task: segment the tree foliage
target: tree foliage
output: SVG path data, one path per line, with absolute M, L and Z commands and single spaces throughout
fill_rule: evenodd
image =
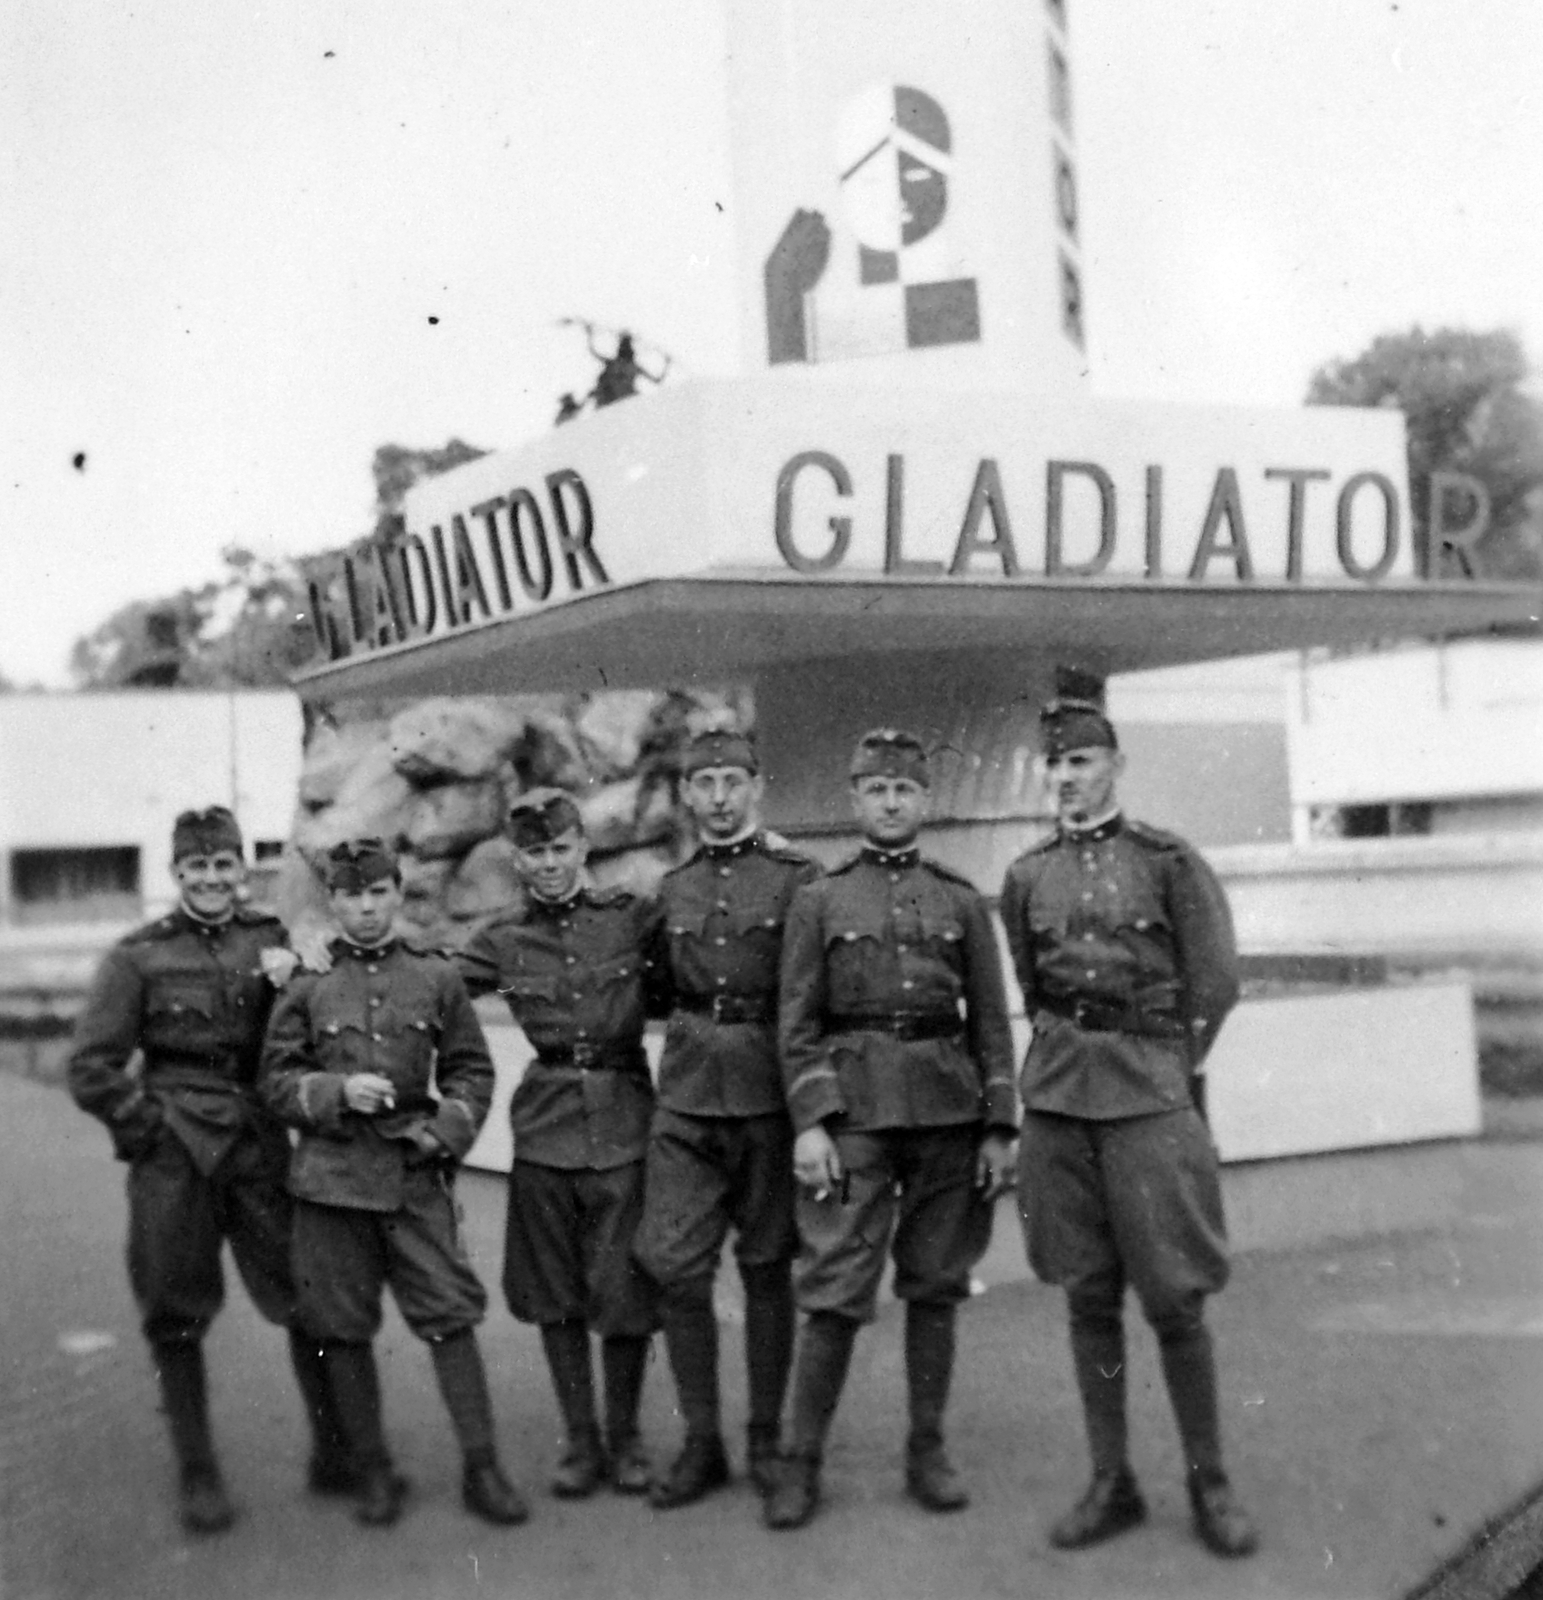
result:
M 1520 339 L 1507 329 L 1481 333 L 1445 328 L 1428 333 L 1417 326 L 1407 332 L 1380 335 L 1360 356 L 1327 362 L 1311 376 L 1307 403 L 1400 408 L 1406 416 L 1411 500 L 1416 539 L 1424 549 L 1430 523 L 1429 477 L 1437 469 L 1468 473 L 1484 482 L 1492 500 L 1490 528 L 1475 550 L 1480 577 L 1543 578 L 1543 409 L 1520 388 L 1529 371 Z
M 221 552 L 225 570 L 219 579 L 157 599 L 131 601 L 74 644 L 69 668 L 78 687 L 173 687 L 223 688 L 281 686 L 310 657 L 313 646 L 303 579 L 295 561 L 261 558 L 235 545 Z
M 376 487 L 376 507 L 377 527 L 385 519 L 399 516 L 407 492 L 421 479 L 434 476 L 486 455 L 487 451 L 468 444 L 458 438 L 452 438 L 440 449 L 413 448 L 390 443 L 378 447 L 373 458 L 372 471 Z
M 315 648 L 303 561 L 263 558 L 234 545 L 221 552 L 225 570 L 219 579 L 160 598 L 128 602 L 72 647 L 70 673 L 79 688 L 168 687 L 225 688 L 283 686 L 309 660 Z M 414 483 L 488 453 L 454 437 L 438 450 L 388 444 L 378 447 L 371 465 L 377 494 L 374 509 L 377 533 L 399 527 L 403 498 Z

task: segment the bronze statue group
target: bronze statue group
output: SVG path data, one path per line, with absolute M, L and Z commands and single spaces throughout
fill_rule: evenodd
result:
M 1114 793 L 1123 761 L 1113 725 L 1094 701 L 1058 699 L 1041 711 L 1042 751 L 1057 827 L 1009 868 L 999 907 L 1033 1040 L 1016 1067 L 996 934 L 982 894 L 919 850 L 932 793 L 928 751 L 912 734 L 881 728 L 858 740 L 846 778 L 862 847 L 828 872 L 760 825 L 763 778 L 754 739 L 731 730 L 698 734 L 686 747 L 679 787 L 699 844 L 651 898 L 592 884 L 580 811 L 566 792 L 536 789 L 515 799 L 507 823 L 525 894 L 453 954 L 419 948 L 397 931 L 403 887 L 389 840 L 347 840 L 323 864 L 337 936 L 292 950 L 280 922 L 244 904 L 242 834 L 226 809 L 183 813 L 172 836 L 178 907 L 119 942 L 102 962 L 69 1059 L 74 1098 L 107 1126 L 128 1174 L 129 1274 L 172 1436 L 184 1528 L 214 1534 L 235 1518 L 212 1442 L 202 1342 L 223 1297 L 224 1243 L 261 1315 L 284 1329 L 311 1436 L 309 1489 L 349 1499 L 361 1524 L 394 1524 L 410 1492 L 388 1449 L 373 1344 L 387 1287 L 408 1327 L 424 1342 L 463 1457 L 463 1503 L 491 1524 L 523 1523 L 530 1509 L 499 1463 L 488 1380 L 475 1333 L 488 1299 L 458 1230 L 454 1176 L 486 1117 L 495 1075 L 472 998 L 502 996 L 534 1054 L 514 1093 L 502 1288 L 512 1315 L 538 1327 L 565 1434 L 553 1494 L 645 1494 L 660 1513 L 698 1501 L 732 1479 L 721 1413 L 714 1278 L 729 1237 L 744 1290 L 745 1465 L 768 1529 L 800 1528 L 820 1507 L 822 1459 L 860 1328 L 873 1320 L 887 1258 L 904 1311 L 905 1491 L 927 1513 L 959 1512 L 970 1500 L 944 1439 L 959 1306 L 988 1243 L 998 1196 L 1015 1186 L 1034 1274 L 1063 1288 L 1093 1473 L 1084 1493 L 1047 1533 L 1064 1550 L 1100 1544 L 1146 1517 L 1126 1443 L 1124 1294 L 1131 1287 L 1154 1333 L 1184 1452 L 1194 1533 L 1218 1556 L 1246 1556 L 1258 1539 L 1223 1470 L 1214 1353 L 1203 1306 L 1229 1272 L 1215 1150 L 1205 1123 L 1200 1066 L 1238 992 L 1230 913 L 1216 878 L 1184 840 L 1123 816 Z M 657 1473 L 639 1435 L 639 1407 L 651 1339 L 661 1331 L 684 1432 L 678 1451 Z M 665 1023 L 656 1070 L 643 1049 L 650 1019 Z

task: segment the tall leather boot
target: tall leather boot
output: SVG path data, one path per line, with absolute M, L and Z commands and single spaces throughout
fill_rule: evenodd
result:
M 794 1365 L 792 1422 L 789 1450 L 777 1470 L 775 1485 L 763 1504 L 763 1521 L 768 1528 L 787 1529 L 803 1526 L 814 1514 L 820 1499 L 820 1474 L 825 1440 L 845 1383 L 859 1324 L 837 1313 L 813 1312 L 807 1317 Z
M 367 1343 L 330 1342 L 324 1346 L 327 1372 L 339 1424 L 360 1477 L 359 1496 L 355 1511 L 356 1520 L 367 1526 L 388 1526 L 399 1520 L 409 1484 L 393 1467 L 384 1438 L 379 1380 L 372 1347 Z
M 161 1395 L 179 1471 L 179 1513 L 182 1526 L 191 1533 L 208 1534 L 224 1531 L 235 1521 L 235 1511 L 225 1491 L 209 1428 L 206 1369 L 201 1345 L 195 1341 L 158 1343 L 153 1348 Z
M 1146 1516 L 1145 1504 L 1127 1460 L 1126 1361 L 1122 1313 L 1123 1283 L 1105 1294 L 1069 1304 L 1072 1355 L 1092 1461 L 1092 1478 L 1081 1499 L 1050 1528 L 1049 1541 L 1058 1548 L 1078 1549 L 1097 1544 L 1139 1524 Z
M 550 1484 L 554 1494 L 564 1498 L 580 1498 L 592 1494 L 604 1480 L 607 1464 L 596 1417 L 589 1333 L 584 1321 L 572 1319 L 541 1326 L 543 1345 L 565 1429 L 565 1450 Z
M 312 1444 L 306 1483 L 312 1493 L 326 1495 L 355 1493 L 359 1486 L 359 1474 L 349 1454 L 347 1444 L 337 1418 L 322 1342 L 296 1328 L 287 1330 L 291 1363 L 311 1430 Z
M 1225 1557 L 1247 1556 L 1257 1548 L 1258 1536 L 1251 1519 L 1236 1500 L 1222 1463 L 1214 1351 L 1210 1335 L 1197 1312 L 1192 1319 L 1157 1328 L 1163 1372 L 1186 1456 L 1187 1484 L 1195 1533 L 1212 1552 Z
M 729 1468 L 720 1426 L 719 1331 L 713 1302 L 711 1277 L 702 1277 L 666 1288 L 660 1307 L 666 1347 L 685 1428 L 682 1450 L 663 1477 L 654 1486 L 649 1497 L 655 1509 L 671 1509 L 691 1504 L 729 1481 Z
M 650 1342 L 647 1336 L 610 1336 L 601 1340 L 601 1360 L 604 1390 L 605 1439 L 611 1485 L 621 1494 L 647 1494 L 651 1480 L 651 1466 L 642 1447 L 639 1425 L 639 1413 Z
M 491 1523 L 508 1526 L 524 1522 L 529 1514 L 527 1505 L 502 1473 L 497 1457 L 491 1404 L 483 1361 L 473 1331 L 466 1329 L 429 1343 L 437 1380 L 463 1455 L 463 1502 L 469 1510 Z
M 945 1453 L 942 1425 L 954 1366 L 956 1317 L 954 1305 L 912 1302 L 906 1307 L 905 1352 L 910 1418 L 910 1430 L 907 1447 L 906 1485 L 908 1494 L 925 1508 L 940 1513 L 967 1507 L 969 1496 Z
M 793 1359 L 795 1319 L 790 1262 L 778 1262 L 742 1269 L 745 1306 L 744 1346 L 748 1384 L 748 1467 L 750 1479 L 764 1496 L 773 1487 L 780 1453 L 781 1416 Z

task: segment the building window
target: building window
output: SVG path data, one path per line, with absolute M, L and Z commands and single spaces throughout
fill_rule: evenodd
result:
M 10 866 L 10 893 L 13 922 L 23 926 L 82 922 L 134 920 L 142 913 L 140 853 L 136 846 L 63 849 L 25 849 L 12 852 Z

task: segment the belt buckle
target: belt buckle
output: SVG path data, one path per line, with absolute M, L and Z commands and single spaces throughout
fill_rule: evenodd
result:
M 712 995 L 709 1011 L 710 1020 L 716 1024 L 720 1024 L 724 1021 L 723 1012 L 723 1003 L 732 998 L 723 992 L 717 992 Z
M 582 1069 L 591 1067 L 599 1058 L 600 1051 L 589 1041 L 574 1042 L 572 1049 L 573 1065 Z
M 1074 1024 L 1080 1028 L 1085 1028 L 1089 1026 L 1087 1019 L 1090 1013 L 1090 1003 L 1080 998 L 1073 1002 L 1072 1017 Z

